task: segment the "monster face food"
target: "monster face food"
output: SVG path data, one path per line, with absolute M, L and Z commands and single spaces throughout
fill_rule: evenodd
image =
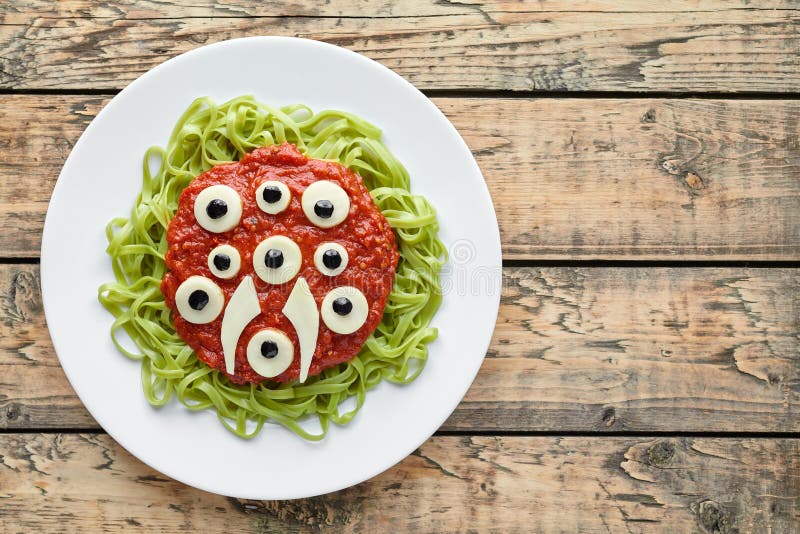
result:
M 394 233 L 357 174 L 337 163 L 306 158 L 294 145 L 288 143 L 254 150 L 237 162 L 215 166 L 194 179 L 180 195 L 177 211 L 168 228 L 166 262 L 168 270 L 160 286 L 180 336 L 207 365 L 223 372 L 236 384 L 305 380 L 325 369 L 353 358 L 379 323 L 395 278 L 398 256 Z

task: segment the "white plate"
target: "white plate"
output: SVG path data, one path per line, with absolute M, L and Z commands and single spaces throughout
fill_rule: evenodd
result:
M 451 414 L 473 381 L 489 344 L 498 311 L 501 274 L 501 253 L 498 228 L 487 186 L 468 148 L 444 115 L 407 81 L 381 65 L 355 53 L 320 42 L 292 38 L 258 37 L 233 40 L 199 48 L 163 63 L 134 81 L 102 110 L 79 139 L 62 169 L 51 199 L 42 240 L 41 279 L 45 312 L 54 346 L 72 386 L 97 422 L 130 453 L 160 472 L 197 488 L 230 496 L 257 499 L 299 498 L 335 491 L 366 480 L 397 463 L 421 445 Z M 315 110 L 334 108 L 356 113 L 381 127 L 388 147 L 410 171 L 412 191 L 425 195 L 438 210 L 442 238 L 452 254 L 443 279 L 444 303 L 433 320 L 441 335 L 430 347 L 429 362 L 420 377 L 408 387 L 384 383 L 368 393 L 364 408 L 348 426 L 332 428 L 324 442 L 310 443 L 275 425 L 267 425 L 260 436 L 248 442 L 225 431 L 211 411 L 192 413 L 174 400 L 162 409 L 151 408 L 142 395 L 138 364 L 119 354 L 108 337 L 112 317 L 97 303 L 97 286 L 113 279 L 103 228 L 112 217 L 127 216 L 141 185 L 142 155 L 153 144 L 165 145 L 176 119 L 195 97 L 208 95 L 220 102 L 247 93 L 273 106 L 304 102 Z

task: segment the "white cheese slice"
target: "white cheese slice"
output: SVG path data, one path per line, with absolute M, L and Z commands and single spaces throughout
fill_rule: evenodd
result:
M 348 286 L 340 286 L 330 291 L 323 299 L 321 313 L 322 318 L 326 326 L 335 333 L 347 335 L 356 332 L 365 322 L 368 316 L 369 310 L 369 305 L 365 297 L 361 291 L 354 287 Z M 351 310 L 343 316 L 334 311 L 334 302 L 341 298 L 346 299 L 350 304 Z
M 316 250 L 314 256 L 314 263 L 318 271 L 325 275 L 330 277 L 339 275 L 344 271 L 347 266 L 349 258 L 347 251 L 341 244 L 334 242 L 327 242 L 319 245 Z M 329 251 L 338 252 L 340 260 L 338 267 L 330 268 L 324 263 L 325 253 Z
M 201 227 L 210 232 L 217 233 L 227 232 L 239 224 L 243 211 L 242 201 L 238 193 L 229 186 L 219 184 L 208 187 L 199 193 L 195 199 L 194 210 L 195 219 Z M 214 201 L 223 201 L 225 209 L 224 213 L 213 219 L 208 212 L 209 204 Z
M 222 344 L 227 374 L 233 374 L 235 370 L 235 354 L 238 341 L 244 329 L 251 320 L 261 313 L 260 305 L 253 281 L 251 276 L 245 276 L 239 284 L 230 299 L 222 319 L 220 340 Z
M 248 362 L 254 371 L 260 375 L 269 378 L 277 376 L 285 371 L 291 364 L 293 360 L 294 350 L 292 342 L 284 332 L 272 328 L 268 328 L 255 333 L 248 343 L 246 351 Z M 277 350 L 277 354 L 266 356 L 263 351 L 262 344 L 272 342 Z
M 347 194 L 341 186 L 335 182 L 324 180 L 320 180 L 309 185 L 304 192 L 301 199 L 301 206 L 308 220 L 320 228 L 330 228 L 339 224 L 347 218 L 350 208 L 350 200 Z M 330 203 L 333 208 L 333 212 L 325 218 L 318 215 L 315 209 L 316 203 L 320 201 L 326 201 Z
M 303 277 L 298 277 L 290 295 L 285 304 L 282 311 L 295 328 L 299 340 L 300 350 L 300 374 L 298 380 L 301 383 L 305 381 L 308 375 L 308 371 L 316 348 L 319 328 L 319 313 L 307 282 Z

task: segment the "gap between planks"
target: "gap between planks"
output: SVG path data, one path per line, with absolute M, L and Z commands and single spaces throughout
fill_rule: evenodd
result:
M 588 431 L 553 430 L 542 431 L 528 430 L 437 430 L 432 436 L 445 437 L 550 437 L 556 438 L 563 437 L 580 437 L 593 438 L 612 437 L 648 439 L 653 438 L 692 438 L 715 439 L 789 439 L 800 438 L 800 432 L 768 432 L 734 431 L 721 432 L 717 431 Z M 41 428 L 0 428 L 0 435 L 31 434 L 53 435 L 66 434 L 78 434 L 109 435 L 102 427 L 63 428 L 55 427 L 43 427 Z
M 690 269 L 709 268 L 777 269 L 782 268 L 800 268 L 800 261 L 782 260 L 775 261 L 767 260 L 599 260 L 585 259 L 563 260 L 509 259 L 502 259 L 502 268 L 524 267 L 537 268 L 555 267 L 612 268 L 686 268 Z M 0 257 L 0 265 L 39 265 L 42 260 L 38 257 Z
M 455 99 L 617 99 L 635 100 L 642 99 L 662 99 L 729 100 L 800 100 L 800 92 L 786 92 L 782 93 L 754 91 L 744 92 L 721 92 L 717 91 L 701 92 L 657 91 L 628 92 L 618 91 L 568 91 L 548 90 L 534 91 L 528 90 L 424 89 L 420 91 L 428 98 Z M 44 89 L 12 89 L 0 87 L 0 96 L 97 96 L 114 97 L 122 90 L 85 88 L 73 89 L 48 88 Z

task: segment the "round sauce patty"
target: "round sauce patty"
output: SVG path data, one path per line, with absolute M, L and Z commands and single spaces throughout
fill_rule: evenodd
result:
M 352 286 L 359 289 L 366 297 L 369 308 L 366 320 L 357 331 L 345 335 L 332 332 L 320 317 L 317 343 L 308 374 L 313 376 L 330 367 L 353 358 L 380 322 L 388 295 L 392 288 L 398 257 L 394 234 L 388 222 L 375 205 L 360 176 L 338 163 L 306 158 L 293 144 L 285 143 L 279 146 L 259 148 L 244 156 L 240 162 L 219 165 L 203 173 L 190 183 L 180 195 L 178 209 L 167 231 L 168 250 L 165 257 L 168 270 L 161 283 L 161 290 L 170 309 L 178 334 L 206 364 L 225 373 L 225 361 L 220 335 L 224 309 L 211 323 L 193 324 L 184 319 L 177 310 L 175 299 L 176 290 L 189 276 L 198 275 L 214 281 L 224 293 L 226 306 L 243 277 L 250 275 L 255 285 L 261 311 L 244 329 L 236 349 L 234 373 L 226 375 L 236 384 L 259 383 L 268 379 L 255 372 L 248 362 L 246 351 L 248 341 L 257 332 L 266 328 L 274 328 L 286 334 L 294 345 L 294 359 L 285 371 L 269 380 L 285 382 L 297 379 L 300 373 L 300 353 L 298 337 L 291 322 L 281 311 L 298 278 L 305 277 L 319 312 L 325 294 L 338 286 Z M 254 269 L 253 256 L 257 244 L 274 234 L 289 237 L 300 247 L 302 258 L 299 273 L 286 283 L 271 285 L 259 278 Z M 224 184 L 237 192 L 243 202 L 240 222 L 228 232 L 214 233 L 205 230 L 195 218 L 194 205 L 198 194 L 209 186 Z M 350 208 L 344 221 L 328 229 L 317 227 L 306 217 L 301 206 L 302 195 L 309 185 L 320 180 L 330 181 L 339 185 L 349 196 Z M 286 185 L 291 193 L 291 201 L 284 211 L 273 216 L 261 210 L 256 202 L 256 189 L 265 181 L 278 181 Z M 315 265 L 314 254 L 319 244 L 332 241 L 343 246 L 349 257 L 346 269 L 336 276 L 325 276 Z M 223 243 L 235 247 L 241 256 L 241 266 L 237 275 L 227 280 L 213 276 L 208 264 L 209 253 Z

